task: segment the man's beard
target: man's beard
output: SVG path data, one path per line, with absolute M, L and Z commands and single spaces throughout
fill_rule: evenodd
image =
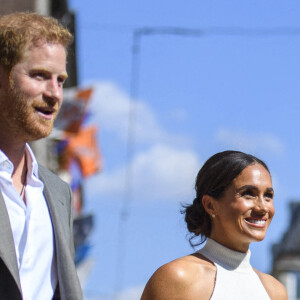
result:
M 9 79 L 9 87 L 7 91 L 7 97 L 2 102 L 1 107 L 2 113 L 1 111 L 2 118 L 4 117 L 5 122 L 10 122 L 6 124 L 9 129 L 13 132 L 19 136 L 22 135 L 25 141 L 32 141 L 46 137 L 50 134 L 53 126 L 54 121 L 56 116 L 53 116 L 52 120 L 46 120 L 41 117 L 39 117 L 37 113 L 34 109 L 33 103 L 40 102 L 40 101 L 29 98 L 25 95 L 17 88 L 14 85 L 13 81 Z

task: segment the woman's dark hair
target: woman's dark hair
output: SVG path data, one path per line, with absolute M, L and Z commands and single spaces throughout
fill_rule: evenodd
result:
M 210 215 L 205 210 L 202 204 L 202 197 L 205 195 L 209 195 L 216 199 L 222 197 L 227 188 L 231 185 L 232 181 L 248 166 L 257 163 L 261 165 L 270 173 L 270 172 L 266 164 L 261 160 L 252 155 L 237 151 L 225 151 L 216 154 L 209 158 L 204 164 L 198 173 L 195 184 L 196 196 L 193 202 L 193 204 L 184 206 L 185 219 L 188 229 L 191 234 L 189 241 L 192 246 L 200 245 L 210 236 L 212 227 Z M 200 241 L 196 243 L 193 242 L 194 238 L 200 235 Z

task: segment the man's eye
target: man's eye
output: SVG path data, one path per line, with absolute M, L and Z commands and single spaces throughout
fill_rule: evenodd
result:
M 35 78 L 45 78 L 45 74 L 41 72 L 36 72 L 32 74 L 32 77 Z
M 64 83 L 66 79 L 63 77 L 58 77 L 58 82 L 62 84 L 64 84 Z

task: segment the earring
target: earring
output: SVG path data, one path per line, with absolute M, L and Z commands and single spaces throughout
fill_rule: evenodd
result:
M 214 218 L 215 218 L 215 214 L 212 214 L 211 217 Z

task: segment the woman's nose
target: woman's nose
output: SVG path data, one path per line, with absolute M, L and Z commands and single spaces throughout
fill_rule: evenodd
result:
M 255 203 L 255 209 L 258 211 L 265 212 L 265 213 L 269 211 L 268 206 L 267 208 L 267 204 L 264 198 L 261 196 L 262 197 L 258 197 Z

